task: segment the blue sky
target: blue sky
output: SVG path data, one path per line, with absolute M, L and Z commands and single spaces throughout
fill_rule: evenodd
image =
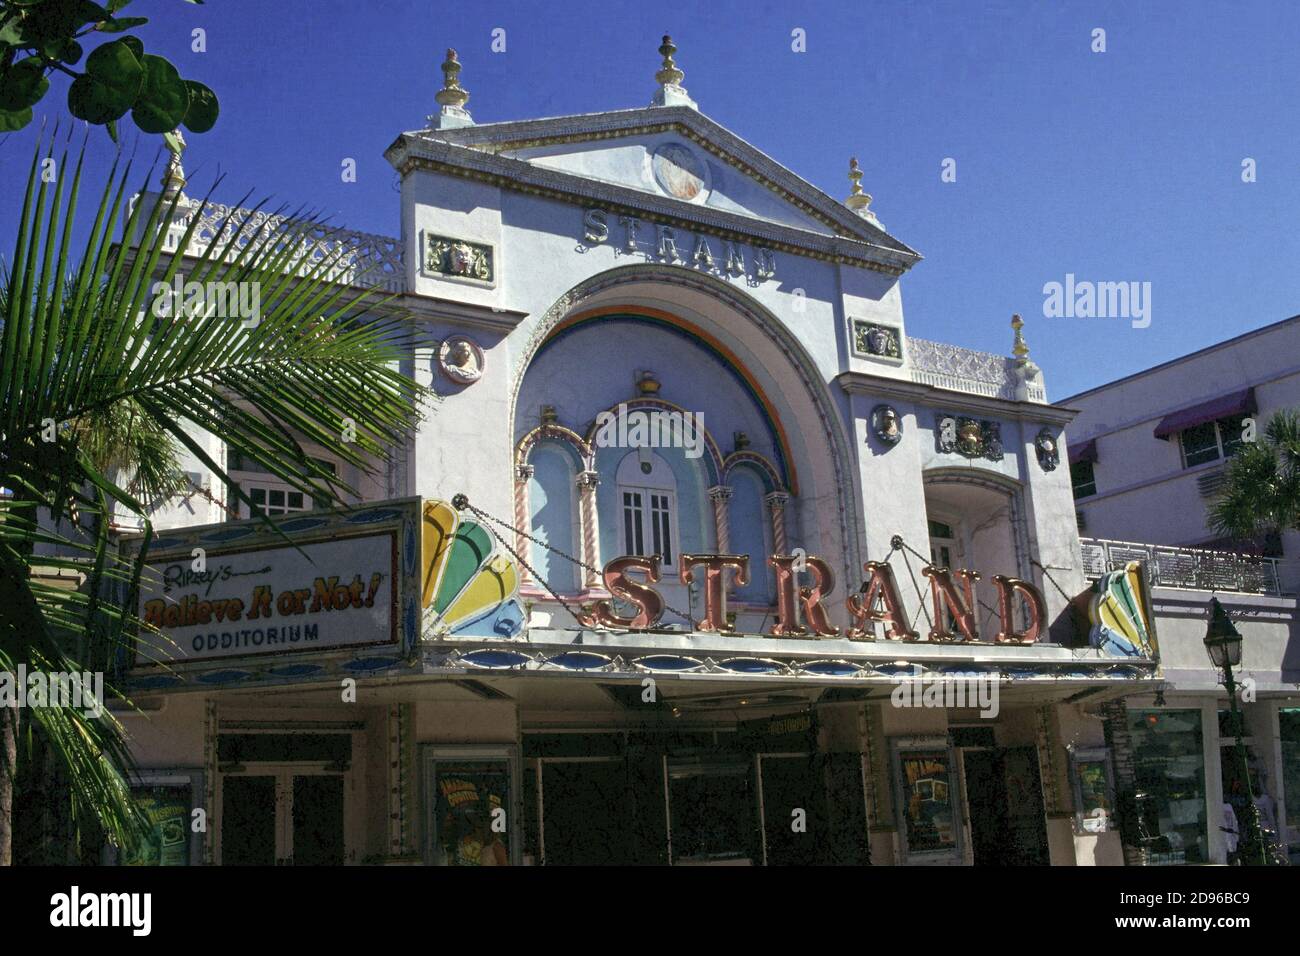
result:
M 400 130 L 422 127 L 441 81 L 437 67 L 448 45 L 460 50 L 470 110 L 480 122 L 643 106 L 654 91 L 660 35 L 673 33 L 687 86 L 702 111 L 838 199 L 847 194 L 847 157 L 859 156 L 874 209 L 891 232 L 926 256 L 901 282 L 909 333 L 1005 354 L 1010 347 L 1010 313 L 1022 312 L 1033 356 L 1045 370 L 1050 398 L 1062 397 L 1300 312 L 1300 131 L 1295 54 L 1300 38 L 1300 5 L 1286 3 L 1150 2 L 777 2 L 725 0 L 686 4 L 630 2 L 474 3 L 211 0 L 203 7 L 172 0 L 135 0 L 124 13 L 151 17 L 137 33 L 147 46 L 218 92 L 223 114 L 212 133 L 190 136 L 185 167 L 197 187 L 224 172 L 223 200 L 247 193 L 318 207 L 338 224 L 395 236 L 400 230 L 395 174 L 380 155 Z M 1069 274 L 1080 280 L 1151 282 L 1151 325 L 1134 329 L 1128 319 L 1044 317 L 1044 285 Z M 0 240 L 7 248 L 35 132 L 0 137 Z M 48 119 L 66 118 L 66 84 L 56 78 L 43 106 Z M 126 145 L 151 158 L 157 138 L 127 134 Z M 191 52 L 191 30 L 206 29 L 207 53 Z M 341 181 L 342 159 L 357 160 L 357 182 Z M 956 183 L 939 178 L 944 158 L 956 159 Z M 1106 53 L 1090 51 L 1094 28 L 1106 30 Z M 92 135 L 95 157 L 110 157 L 106 135 Z M 795 28 L 806 31 L 807 53 L 790 49 Z M 1242 182 L 1242 160 L 1257 163 L 1257 182 Z M 505 29 L 506 51 L 490 50 L 495 28 Z

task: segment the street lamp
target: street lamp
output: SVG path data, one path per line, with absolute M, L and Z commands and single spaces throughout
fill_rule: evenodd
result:
M 1216 597 L 1212 597 L 1209 608 L 1211 614 L 1204 641 L 1205 647 L 1215 669 L 1223 672 L 1223 683 L 1227 691 L 1236 743 L 1235 750 L 1245 788 L 1247 801 L 1241 850 L 1241 859 L 1253 865 L 1267 865 L 1265 846 L 1250 780 L 1248 761 L 1241 731 L 1242 724 L 1232 669 L 1241 665 L 1242 637 L 1233 624 L 1226 610 Z

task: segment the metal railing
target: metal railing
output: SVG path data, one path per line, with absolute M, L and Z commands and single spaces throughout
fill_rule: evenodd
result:
M 1080 538 L 1084 573 L 1093 577 L 1118 569 L 1135 560 L 1144 562 L 1151 586 L 1186 589 L 1282 595 L 1278 559 L 1239 553 L 1101 539 Z

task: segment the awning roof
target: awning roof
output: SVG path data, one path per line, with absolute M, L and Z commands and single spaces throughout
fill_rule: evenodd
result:
M 1097 456 L 1096 439 L 1091 439 L 1075 447 L 1070 447 L 1068 454 L 1068 460 L 1070 465 L 1074 465 L 1085 462 L 1095 462 L 1098 460 Z
M 1167 415 L 1159 422 L 1154 431 L 1155 437 L 1165 440 L 1171 435 L 1197 425 L 1238 414 L 1253 414 L 1257 409 L 1253 387 L 1213 399 Z

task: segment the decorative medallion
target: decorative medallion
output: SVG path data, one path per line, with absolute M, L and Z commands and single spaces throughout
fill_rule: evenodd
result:
M 891 447 L 897 444 L 902 438 L 902 426 L 901 419 L 896 409 L 889 405 L 882 404 L 875 407 L 871 414 L 871 427 L 877 439 L 883 444 Z
M 1045 472 L 1049 472 L 1054 470 L 1059 463 L 1059 447 L 1057 438 L 1050 429 L 1045 427 L 1040 430 L 1035 439 L 1035 448 L 1039 464 Z
M 468 242 L 463 240 L 425 233 L 425 245 L 424 270 L 429 273 L 492 283 L 494 278 L 493 263 L 493 251 L 490 245 Z
M 475 342 L 464 336 L 454 336 L 445 340 L 440 347 L 438 355 L 438 364 L 445 375 L 453 381 L 462 384 L 469 384 L 478 380 L 483 372 L 485 360 L 482 350 Z
M 1000 423 L 940 413 L 936 415 L 935 437 L 937 450 L 942 453 L 956 453 L 972 459 L 981 457 L 994 461 L 1003 460 L 1003 448 L 1000 437 Z
M 690 149 L 680 143 L 667 143 L 657 148 L 652 155 L 651 164 L 656 183 L 668 195 L 686 201 L 695 201 L 706 190 L 706 174 L 703 165 Z
M 902 360 L 901 335 L 898 329 L 887 325 L 857 319 L 853 321 L 853 348 L 857 354 L 869 357 Z

